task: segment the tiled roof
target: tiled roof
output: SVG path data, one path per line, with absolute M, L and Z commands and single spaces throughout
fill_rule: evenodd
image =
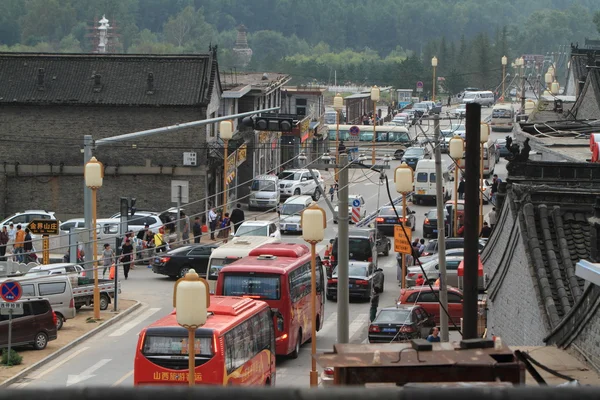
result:
M 105 105 L 160 106 L 191 106 L 208 104 L 213 91 L 210 82 L 217 80 L 216 59 L 210 54 L 186 55 L 127 55 L 105 54 L 45 54 L 23 53 L 0 53 L 0 104 L 60 104 Z

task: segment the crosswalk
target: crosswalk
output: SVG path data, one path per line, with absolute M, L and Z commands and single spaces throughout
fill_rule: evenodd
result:
M 337 337 L 337 320 L 338 314 L 337 312 L 333 312 L 326 318 L 320 331 L 317 333 L 318 337 Z M 362 328 L 366 328 L 366 326 L 369 322 L 369 314 L 365 313 L 359 313 L 350 321 L 349 328 L 349 339 L 352 344 L 352 339 Z

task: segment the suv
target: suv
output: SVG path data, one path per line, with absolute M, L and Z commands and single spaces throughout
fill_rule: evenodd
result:
M 390 239 L 378 230 L 367 228 L 354 228 L 349 230 L 349 260 L 360 261 L 368 261 L 377 266 L 377 255 L 382 252 L 384 256 L 388 255 L 391 248 L 391 243 Z M 338 260 L 338 237 L 336 236 L 332 245 L 331 260 L 331 266 L 332 270 L 337 266 Z
M 145 228 L 145 224 L 149 224 L 149 229 L 153 231 L 153 232 L 157 232 L 159 228 L 165 224 L 161 217 L 158 213 L 146 211 L 136 211 L 133 216 L 128 213 L 128 230 L 132 231 L 135 233 Z M 110 217 L 112 219 L 120 219 L 121 214 L 117 213 Z
M 433 255 L 438 253 L 438 239 L 431 239 L 427 244 L 421 256 L 421 257 Z M 451 238 L 445 238 L 446 249 L 464 248 L 464 239 L 465 238 L 461 237 Z M 478 244 L 480 253 L 482 251 L 486 243 L 485 241 L 479 240 Z
M 21 224 L 24 230 L 30 222 L 34 220 L 42 219 L 47 220 L 56 220 L 55 212 L 43 210 L 24 210 L 26 211 L 16 213 L 4 220 L 5 221 L 0 222 L 0 226 L 4 226 L 13 223 L 16 227 L 16 225 Z
M 313 200 L 318 201 L 321 195 L 319 188 L 312 177 L 308 169 L 293 169 L 289 170 L 285 170 L 278 175 L 279 180 L 280 196 L 283 197 L 289 197 L 293 195 L 308 195 L 312 196 Z M 323 180 L 319 171 L 313 169 L 313 172 L 316 176 L 321 186 L 323 185 Z
M 48 341 L 57 340 L 57 318 L 50 305 L 49 300 L 42 298 L 29 298 L 18 301 L 23 306 L 23 315 L 17 315 L 13 314 L 12 321 L 12 346 L 16 346 L 33 345 L 34 350 L 42 350 L 46 348 Z M 0 347 L 8 347 L 8 315 L 0 315 Z
M 396 304 L 413 304 L 422 306 L 427 312 L 435 317 L 436 324 L 440 324 L 440 306 L 438 301 L 439 297 L 439 287 L 433 287 L 433 291 L 429 286 L 421 286 L 405 289 L 401 289 L 400 295 Z M 454 324 L 458 325 L 462 317 L 463 299 L 463 295 L 461 291 L 452 287 L 447 287 L 448 295 L 448 312 Z

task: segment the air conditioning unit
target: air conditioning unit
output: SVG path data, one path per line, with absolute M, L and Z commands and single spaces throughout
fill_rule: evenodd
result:
M 183 165 L 186 166 L 197 166 L 197 153 L 195 152 L 184 152 L 183 155 Z

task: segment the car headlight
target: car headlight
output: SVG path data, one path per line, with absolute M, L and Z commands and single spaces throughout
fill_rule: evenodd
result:
M 284 186 L 287 188 L 289 188 L 293 186 L 293 183 L 289 183 Z

